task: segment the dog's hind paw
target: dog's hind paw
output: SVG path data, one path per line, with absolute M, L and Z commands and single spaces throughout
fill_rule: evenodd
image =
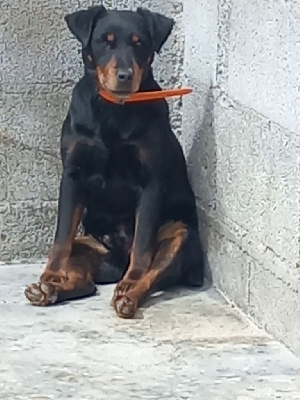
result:
M 49 283 L 44 283 L 38 282 L 40 283 L 34 283 L 28 286 L 25 290 L 25 295 L 26 297 L 31 303 L 32 304 L 36 306 L 45 306 L 50 305 L 55 303 L 57 299 L 57 292 L 55 287 Z

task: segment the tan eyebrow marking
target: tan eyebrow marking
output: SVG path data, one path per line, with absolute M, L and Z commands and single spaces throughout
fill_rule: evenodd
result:
M 108 34 L 107 37 L 107 41 L 110 42 L 114 42 L 115 38 L 115 35 L 113 34 Z
M 138 35 L 134 34 L 132 37 L 132 42 L 135 43 L 136 43 L 140 41 L 140 39 Z

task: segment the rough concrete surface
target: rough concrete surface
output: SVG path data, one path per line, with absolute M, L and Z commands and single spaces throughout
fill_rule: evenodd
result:
M 50 308 L 37 308 L 28 304 L 23 294 L 25 285 L 37 279 L 42 265 L 0 265 L 0 399 L 9 400 L 51 399 L 56 400 L 132 399 L 243 400 L 293 400 L 300 399 L 300 362 L 279 343 L 271 340 L 267 334 L 252 325 L 235 309 L 228 305 L 214 289 L 203 291 L 176 290 L 151 298 L 140 311 L 134 320 L 118 320 L 109 304 L 114 286 L 103 286 L 97 296 Z

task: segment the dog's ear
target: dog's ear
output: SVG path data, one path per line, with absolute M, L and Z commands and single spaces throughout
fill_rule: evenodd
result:
M 80 10 L 65 16 L 65 20 L 69 29 L 74 36 L 80 41 L 83 47 L 86 47 L 88 44 L 96 21 L 101 17 L 106 14 L 107 11 L 104 6 L 100 5 L 102 6 L 97 6 L 91 7 L 85 10 Z
M 159 52 L 169 36 L 173 28 L 174 24 L 174 20 L 165 16 L 161 14 L 152 12 L 146 9 L 138 8 L 136 12 L 144 17 L 145 21 L 148 26 L 149 32 L 151 36 L 153 44 L 153 50 L 158 53 Z

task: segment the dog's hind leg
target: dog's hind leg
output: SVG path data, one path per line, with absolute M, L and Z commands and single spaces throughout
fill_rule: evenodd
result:
M 28 286 L 25 292 L 26 297 L 33 305 L 44 306 L 73 299 L 89 296 L 95 293 L 96 289 L 94 282 L 100 283 L 109 283 L 116 282 L 124 275 L 122 270 L 109 264 L 110 256 L 110 252 L 100 243 L 88 236 L 83 236 L 75 239 L 72 246 L 71 254 L 66 263 L 62 264 L 59 269 L 53 268 L 51 264 L 48 264 L 38 283 L 34 283 Z

